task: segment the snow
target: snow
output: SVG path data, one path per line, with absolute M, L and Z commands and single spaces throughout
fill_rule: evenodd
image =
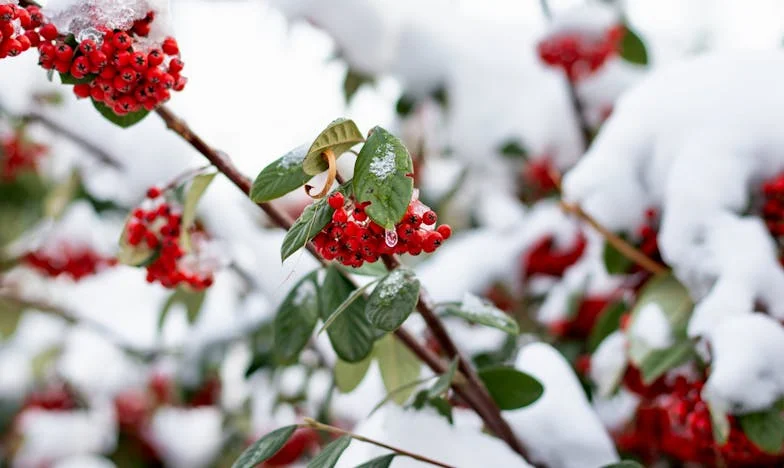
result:
M 396 269 L 383 279 L 376 288 L 378 291 L 378 295 L 380 299 L 388 299 L 394 297 L 399 294 L 403 287 L 410 282 L 411 272 L 407 271 L 404 269 Z
M 214 457 L 218 454 L 222 444 L 222 416 L 219 409 L 214 407 L 191 408 L 191 409 L 168 407 L 164 407 L 157 410 L 153 418 L 150 430 L 163 459 L 167 467 L 176 468 L 196 468 L 210 466 Z
M 619 22 L 619 12 L 611 5 L 600 3 L 588 3 L 576 6 L 555 15 L 550 26 L 550 34 L 573 33 L 593 35 L 600 35 Z
M 626 352 L 628 341 L 624 333 L 620 331 L 615 331 L 604 339 L 591 357 L 590 375 L 591 379 L 597 387 L 597 393 L 602 397 L 608 397 L 615 391 L 626 368 L 627 362 Z
M 280 160 L 279 167 L 283 169 L 288 169 L 295 165 L 301 164 L 307 154 L 309 148 L 309 144 L 302 144 L 285 154 Z
M 420 411 L 407 410 L 391 404 L 387 404 L 372 416 L 362 422 L 354 429 L 355 433 L 422 455 L 444 463 L 467 468 L 493 466 L 514 468 L 531 466 L 517 454 L 507 447 L 503 441 L 481 432 L 479 422 L 473 414 L 466 414 L 464 410 L 455 409 L 455 425 L 450 425 L 448 421 L 431 409 L 424 409 Z M 355 467 L 376 457 L 389 453 L 388 450 L 355 440 L 344 453 L 337 465 L 341 468 Z M 397 468 L 433 466 L 405 457 L 396 457 L 393 466 Z
M 529 450 L 532 460 L 553 468 L 580 468 L 588 466 L 601 466 L 619 461 L 611 439 L 588 401 L 582 388 L 567 361 L 550 345 L 542 343 L 532 343 L 520 349 L 514 367 L 535 377 L 544 385 L 544 395 L 530 406 L 517 410 L 504 412 L 505 417 L 521 440 Z
M 650 349 L 663 349 L 671 346 L 674 342 L 670 323 L 658 303 L 651 302 L 642 307 L 638 312 L 631 326 L 628 331 L 630 337 L 636 340 Z
M 757 313 L 728 317 L 712 330 L 710 337 L 713 359 L 710 375 L 703 390 L 703 397 L 732 413 L 741 414 L 769 409 L 774 404 L 784 395 L 784 327 L 777 321 L 765 315 Z
M 641 398 L 634 393 L 622 388 L 616 394 L 609 397 L 604 397 L 600 395 L 593 395 L 592 405 L 597 414 L 608 431 L 612 432 L 621 431 L 635 416 Z
M 55 463 L 51 468 L 115 468 L 115 464 L 103 457 L 92 455 L 80 455 L 63 459 Z
M 99 37 L 98 27 L 104 26 L 113 29 L 129 30 L 132 26 L 134 21 L 144 18 L 149 11 L 154 11 L 156 15 L 153 31 L 150 33 L 152 38 L 162 39 L 163 34 L 156 34 L 156 24 L 167 23 L 169 0 L 50 0 L 45 3 L 44 12 L 57 27 L 58 31 L 73 34 L 80 40 L 87 37 Z
M 376 150 L 371 161 L 369 169 L 371 174 L 373 174 L 379 181 L 383 181 L 390 175 L 395 172 L 396 156 L 395 148 L 391 143 L 387 142 L 384 144 L 379 146 Z

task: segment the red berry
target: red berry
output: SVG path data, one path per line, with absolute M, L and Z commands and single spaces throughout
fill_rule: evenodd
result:
M 53 24 L 49 23 L 39 28 L 39 32 L 42 37 L 48 41 L 52 41 L 58 37 L 58 32 L 56 27 Z
M 343 194 L 337 191 L 328 198 L 328 202 L 329 206 L 336 210 L 342 208 L 345 200 Z
M 80 98 L 88 98 L 91 94 L 91 90 L 88 84 L 77 84 L 73 86 L 73 91 L 76 96 Z
M 434 225 L 437 221 L 437 217 L 436 213 L 431 210 L 425 212 L 422 217 L 422 223 L 426 225 Z
M 163 41 L 162 45 L 162 49 L 165 54 L 170 55 L 175 55 L 179 54 L 179 50 L 177 42 L 174 38 L 168 37 Z
M 161 190 L 157 187 L 152 187 L 148 189 L 147 194 L 147 198 L 153 199 L 157 198 L 162 194 Z
M 123 32 L 115 33 L 111 39 L 111 43 L 115 49 L 123 51 L 127 50 L 131 45 L 131 38 L 127 33 Z
M 442 225 L 437 228 L 437 232 L 442 236 L 443 240 L 446 240 L 450 238 L 452 233 L 451 227 L 449 225 L 443 224 L 445 225 Z

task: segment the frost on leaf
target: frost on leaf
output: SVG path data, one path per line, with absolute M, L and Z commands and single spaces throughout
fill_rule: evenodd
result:
M 378 147 L 370 164 L 370 172 L 380 180 L 384 180 L 396 170 L 396 157 L 395 148 L 391 143 L 387 142 Z
M 60 32 L 74 34 L 78 41 L 89 38 L 93 35 L 97 38 L 102 37 L 96 28 L 103 27 L 112 29 L 129 30 L 133 25 L 134 21 L 142 19 L 151 11 L 157 15 L 156 24 L 168 24 L 168 18 L 163 22 L 160 17 L 168 17 L 168 0 L 51 0 L 45 4 L 44 12 Z M 159 39 L 166 35 L 166 31 L 159 30 L 157 35 L 154 28 L 150 37 Z
M 296 165 L 301 165 L 307 153 L 308 148 L 308 144 L 304 144 L 293 149 L 284 155 L 281 159 L 278 166 L 282 169 L 288 169 Z

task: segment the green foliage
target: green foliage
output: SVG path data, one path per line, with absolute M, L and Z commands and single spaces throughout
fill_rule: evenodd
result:
M 319 310 L 317 270 L 307 275 L 294 286 L 282 303 L 276 315 L 274 322 L 274 346 L 276 356 L 280 362 L 289 363 L 296 361 L 300 353 L 309 341 L 319 317 Z
M 544 392 L 544 388 L 538 380 L 527 374 L 510 367 L 493 367 L 479 370 L 479 376 L 487 388 L 489 393 L 500 409 L 505 410 L 512 410 L 525 407 L 533 403 L 541 397 Z
M 272 431 L 257 441 L 245 450 L 239 458 L 233 463 L 232 468 L 253 468 L 271 457 L 282 448 L 298 427 L 297 425 L 291 425 Z
M 333 265 L 327 268 L 323 284 L 319 291 L 320 299 L 321 318 L 326 321 L 335 314 L 327 330 L 328 335 L 333 348 L 340 359 L 350 363 L 355 363 L 361 361 L 371 353 L 375 337 L 375 333 L 365 314 L 366 300 L 362 293 L 352 295 L 356 289 L 352 283 Z M 349 303 L 343 308 L 343 303 Z
M 138 111 L 129 113 L 123 116 L 117 115 L 114 111 L 104 104 L 93 100 L 91 100 L 94 106 L 103 117 L 107 120 L 122 128 L 128 128 L 138 123 L 146 117 L 149 113 L 149 111 L 143 109 Z
M 328 169 L 328 165 L 322 155 L 325 151 L 330 150 L 334 152 L 336 158 L 349 150 L 355 145 L 364 141 L 364 137 L 354 122 L 351 120 L 343 118 L 339 118 L 330 123 L 315 140 L 309 149 L 305 158 L 302 166 L 305 173 L 312 176 L 322 173 Z
M 301 187 L 313 177 L 303 172 L 302 165 L 307 152 L 307 146 L 302 146 L 293 149 L 277 160 L 270 164 L 261 171 L 256 178 L 251 189 L 250 196 L 254 202 L 261 203 L 273 200 Z
M 381 330 L 388 331 L 393 331 L 402 325 L 415 308 L 419 297 L 420 284 L 411 270 L 400 268 L 394 270 L 381 280 L 371 294 L 365 309 L 366 316 L 372 325 Z

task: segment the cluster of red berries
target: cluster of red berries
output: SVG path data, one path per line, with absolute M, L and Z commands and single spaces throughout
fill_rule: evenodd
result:
M 537 49 L 540 57 L 546 64 L 563 69 L 570 81 L 574 82 L 596 71 L 611 57 L 617 53 L 625 31 L 623 27 L 619 25 L 608 29 L 598 37 L 587 37 L 586 35 L 572 32 L 555 34 L 541 41 L 538 45 Z
M 83 278 L 97 273 L 108 267 L 114 266 L 117 262 L 115 258 L 105 257 L 101 255 L 88 246 L 76 246 L 63 242 L 55 248 L 49 247 L 30 252 L 23 256 L 22 261 L 27 265 L 32 267 L 50 277 L 67 276 L 77 281 Z
M 187 258 L 186 252 L 179 243 L 182 230 L 182 215 L 180 209 L 165 201 L 162 196 L 163 192 L 154 186 L 148 190 L 147 197 L 152 206 L 148 210 L 140 207 L 134 210 L 126 228 L 128 244 L 133 247 L 145 247 L 155 252 L 153 259 L 146 267 L 147 271 L 147 281 L 151 283 L 156 281 L 168 288 L 175 288 L 180 285 L 186 285 L 195 290 L 201 290 L 213 285 L 213 272 L 190 268 L 183 259 Z M 198 234 L 195 230 L 191 234 Z
M 109 107 L 117 116 L 144 110 L 150 111 L 169 100 L 171 90 L 182 91 L 188 80 L 180 74 L 184 66 L 179 57 L 179 48 L 176 40 L 170 37 L 165 39 L 160 46 L 155 48 L 139 47 L 136 39 L 148 36 L 155 15 L 150 11 L 145 18 L 136 21 L 128 31 L 99 28 L 95 38 L 84 38 L 78 44 L 69 42 L 69 38 L 61 35 L 53 24 L 44 25 L 40 31 L 43 40 L 38 46 L 40 54 L 40 65 L 47 70 L 55 70 L 62 74 L 66 74 L 77 80 L 86 80 L 73 86 L 73 90 L 78 98 L 90 98 Z
M 37 46 L 40 41 L 38 30 L 44 23 L 44 18 L 39 8 L 35 6 L 30 6 L 24 8 L 11 4 L 0 4 L 0 59 L 19 55 L 32 47 Z
M 780 261 L 784 266 L 784 174 L 781 174 L 763 183 L 762 188 L 763 203 L 762 208 L 762 216 L 768 230 L 771 234 L 776 242 Z
M 23 136 L 20 131 L 0 141 L 0 181 L 13 181 L 19 173 L 23 171 L 34 171 L 37 169 L 39 160 L 47 152 L 47 147 L 33 142 L 27 141 Z
M 452 235 L 450 225 L 441 225 L 436 228 L 437 214 L 417 200 L 412 200 L 402 221 L 396 225 L 396 230 L 388 231 L 371 220 L 365 212 L 366 204 L 361 204 L 352 199 L 348 200 L 339 191 L 329 196 L 328 203 L 334 211 L 331 222 L 312 240 L 319 254 L 326 260 L 335 260 L 347 266 L 358 267 L 365 262 L 375 262 L 384 254 L 403 254 L 418 255 L 423 252 L 432 253 L 447 239 Z
M 611 298 L 607 296 L 587 296 L 582 299 L 573 315 L 562 320 L 549 324 L 549 329 L 552 334 L 560 338 L 585 339 L 590 335 L 601 313 L 611 303 Z
M 76 409 L 78 405 L 76 398 L 67 386 L 61 383 L 55 383 L 49 385 L 42 389 L 30 392 L 26 397 L 21 410 L 34 408 L 49 411 L 66 411 Z
M 656 383 L 659 392 L 649 391 L 639 407 L 633 425 L 615 437 L 620 450 L 637 453 L 651 461 L 663 455 L 672 457 L 684 463 L 699 463 L 706 466 L 745 467 L 767 467 L 780 466 L 784 460 L 784 453 L 774 455 L 765 453 L 755 446 L 743 432 L 736 417 L 729 416 L 730 428 L 727 442 L 721 446 L 714 438 L 710 413 L 706 403 L 700 398 L 704 380 L 691 381 L 679 375 L 672 384 Z

